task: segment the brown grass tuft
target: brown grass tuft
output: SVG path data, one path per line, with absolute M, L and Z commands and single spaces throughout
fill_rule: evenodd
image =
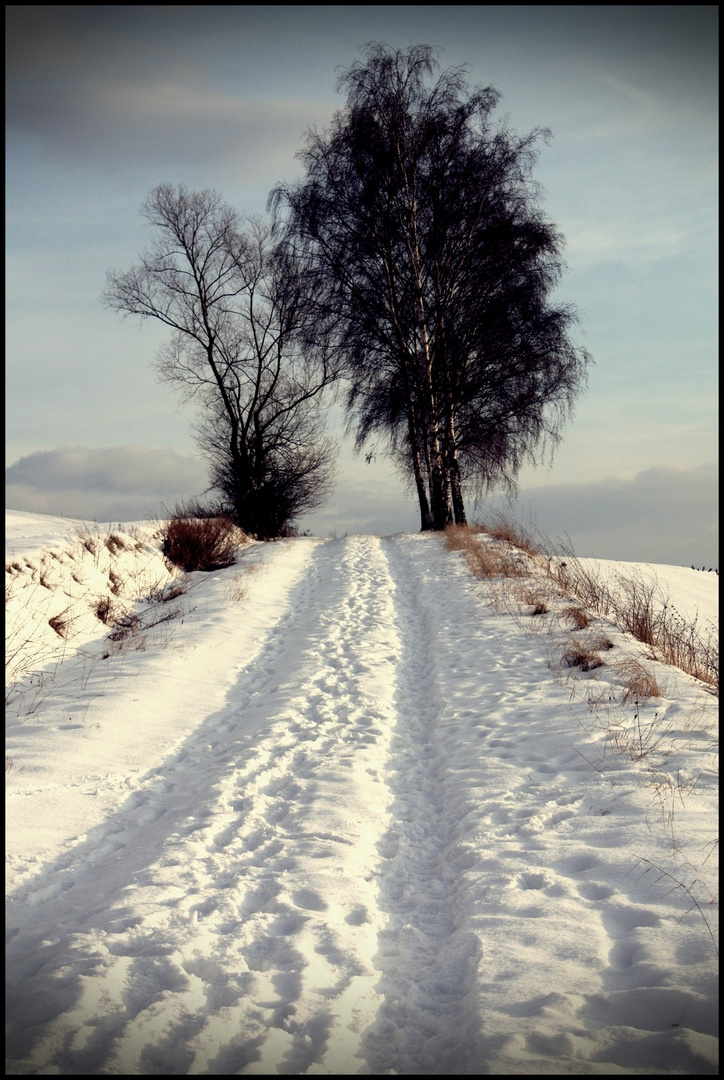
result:
M 586 642 L 587 646 L 592 650 L 599 651 L 607 651 L 615 647 L 612 641 L 601 631 L 594 631 L 587 637 Z
M 66 613 L 65 612 L 52 617 L 48 621 L 49 625 L 55 632 L 60 637 L 64 639 L 67 637 L 69 626 L 69 621 L 66 617 Z
M 79 540 L 82 547 L 91 555 L 95 556 L 97 548 L 97 539 L 87 532 L 83 532 L 79 534 Z
M 545 592 L 540 589 L 527 587 L 522 583 L 514 591 L 515 598 L 522 607 L 526 607 L 531 609 L 526 613 L 532 617 L 546 614 L 550 611 L 549 599 Z
M 123 537 L 116 533 L 110 533 L 105 539 L 105 545 L 111 555 L 115 555 L 127 549 L 127 545 Z
M 487 523 L 481 523 L 478 527 L 481 531 L 494 538 L 503 541 L 533 557 L 540 556 L 539 546 L 533 537 L 533 531 L 503 514 L 494 515 Z
M 655 677 L 642 666 L 639 662 L 632 658 L 627 658 L 618 664 L 616 670 L 617 677 L 622 684 L 623 688 L 621 699 L 622 704 L 632 701 L 644 701 L 653 697 L 657 698 L 661 696 L 661 692 Z
M 115 570 L 110 569 L 108 574 L 109 580 L 110 590 L 115 596 L 119 596 L 123 590 L 124 580 Z
M 187 572 L 217 570 L 233 564 L 239 543 L 239 530 L 229 518 L 222 516 L 206 518 L 188 517 L 181 508 L 162 528 L 162 552 L 169 562 Z
M 582 608 L 575 606 L 570 606 L 561 611 L 560 617 L 570 620 L 574 625 L 576 629 L 586 629 L 590 624 L 590 619 L 588 614 Z
M 463 553 L 470 569 L 474 576 L 480 579 L 487 579 L 499 577 L 521 577 L 525 572 L 514 552 L 501 545 L 489 542 L 486 538 L 480 535 L 480 530 L 475 530 L 468 526 L 447 526 L 444 535 L 444 545 L 449 550 L 458 550 Z
M 562 665 L 569 668 L 578 667 L 585 672 L 604 666 L 604 662 L 600 656 L 594 651 L 587 647 L 584 643 L 576 641 L 569 641 L 564 650 L 561 660 Z

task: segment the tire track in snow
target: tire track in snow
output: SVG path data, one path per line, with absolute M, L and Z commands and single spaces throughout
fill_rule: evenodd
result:
M 377 897 L 378 842 L 387 826 L 388 793 L 382 773 L 394 720 L 393 677 L 400 655 L 386 563 L 377 538 L 354 537 L 317 546 L 287 614 L 233 690 L 230 706 L 208 719 L 183 750 L 146 778 L 148 782 L 98 835 L 97 882 L 78 881 L 68 866 L 59 894 L 31 896 L 41 923 L 53 913 L 57 923 L 19 974 L 14 989 L 19 1003 L 45 993 L 41 1015 L 32 1014 L 29 1036 L 15 1034 L 14 1056 L 66 1072 L 299 1073 L 320 1067 L 329 1072 L 357 1072 L 364 1067 L 360 1040 L 380 1008 L 373 959 L 381 926 Z M 64 914 L 84 932 L 63 933 Z M 16 956 L 28 944 L 15 940 Z
M 355 537 L 323 546 L 296 616 L 307 643 L 294 670 L 287 671 L 275 692 L 279 705 L 271 727 L 226 789 L 231 820 L 208 840 L 224 862 L 231 853 L 237 876 L 244 881 L 221 911 L 204 902 L 203 923 L 216 919 L 220 935 L 233 934 L 244 969 L 247 1006 L 233 1021 L 246 1034 L 212 1054 L 207 1044 L 217 1019 L 195 1040 L 194 1070 L 303 1073 L 316 1066 L 331 1072 L 358 1072 L 361 1033 L 377 1013 L 376 974 L 372 962 L 378 930 L 376 842 L 387 823 L 387 795 L 379 771 L 386 758 L 393 709 L 390 673 L 398 658 L 385 565 L 375 538 Z M 272 682 L 284 665 L 271 657 L 269 671 Z M 310 873 L 310 860 L 320 868 Z
M 426 607 L 424 581 L 415 572 L 408 540 L 391 537 L 383 541 L 392 580 L 401 647 L 395 696 L 397 717 L 387 780 L 395 799 L 391 807 L 392 823 L 379 848 L 386 862 L 381 870 L 380 905 L 389 919 L 380 934 L 376 964 L 383 973 L 379 988 L 385 999 L 375 1023 L 365 1037 L 365 1054 L 375 1074 L 463 1074 L 479 1071 L 478 1038 L 479 1014 L 474 982 L 481 951 L 477 937 L 457 927 L 456 874 L 447 859 L 456 842 L 458 822 L 445 777 L 445 733 L 440 723 L 445 708 L 438 689 L 437 668 L 449 659 L 439 655 L 434 613 Z

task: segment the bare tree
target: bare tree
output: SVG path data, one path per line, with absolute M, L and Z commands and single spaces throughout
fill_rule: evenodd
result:
M 283 533 L 297 515 L 321 504 L 327 496 L 333 473 L 333 443 L 325 437 L 321 392 L 335 380 L 329 345 L 317 326 L 312 337 L 309 290 L 299 265 L 272 242 L 268 227 L 256 220 L 243 229 L 237 214 L 213 191 L 192 192 L 166 185 L 154 189 L 141 210 L 156 232 L 155 243 L 127 273 L 109 272 L 104 302 L 123 315 L 157 319 L 173 332 L 158 357 L 160 378 L 181 386 L 184 399 L 197 399 L 203 407 L 195 436 L 210 459 L 212 485 L 227 499 L 239 526 L 263 539 Z
M 429 83 L 438 65 L 430 46 L 414 46 L 405 53 L 369 44 L 364 62 L 353 65 L 339 80 L 348 102 L 326 134 L 310 133 L 301 155 L 307 174 L 298 184 L 277 187 L 270 197 L 288 246 L 317 276 L 317 301 L 327 316 L 334 314 L 350 387 L 347 403 L 359 444 L 381 434 L 415 480 L 423 528 L 441 528 L 451 521 L 465 522 L 463 489 L 480 490 L 498 484 L 513 485 L 523 461 L 536 461 L 547 444 L 553 446 L 585 380 L 588 353 L 570 343 L 573 310 L 550 305 L 550 293 L 562 273 L 562 237 L 541 213 L 531 173 L 542 130 L 520 138 L 491 120 L 500 95 L 492 88 L 468 91 L 464 69 L 450 69 Z

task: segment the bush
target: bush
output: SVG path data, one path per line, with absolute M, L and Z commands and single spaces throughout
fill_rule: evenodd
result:
M 230 518 L 220 515 L 209 517 L 196 516 L 196 507 L 193 515 L 181 507 L 161 529 L 162 551 L 168 561 L 187 572 L 216 570 L 235 564 L 236 551 L 240 543 L 240 531 Z

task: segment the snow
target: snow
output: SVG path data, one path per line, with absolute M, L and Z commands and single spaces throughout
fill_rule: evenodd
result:
M 649 658 L 649 650 L 601 619 L 576 632 L 561 615 L 571 600 L 548 589 L 548 613 L 531 617 L 518 580 L 477 581 L 463 558 L 434 535 L 305 537 L 242 547 L 232 568 L 188 575 L 168 571 L 151 525 L 96 525 L 7 511 L 6 611 L 13 671 L 7 694 L 7 1073 L 77 1075 L 718 1074 L 716 697 L 697 679 Z M 678 568 L 635 566 L 664 584 L 677 608 L 716 621 L 717 575 Z M 572 638 L 590 642 L 593 632 L 609 637 L 604 665 L 585 672 L 561 662 Z M 635 701 L 624 692 L 632 664 L 656 677 L 659 695 Z M 95 615 L 103 598 L 115 606 L 106 625 Z M 600 564 L 612 577 L 635 564 Z M 60 613 L 64 638 L 48 625 Z
M 697 623 L 704 634 L 711 625 L 716 631 L 718 627 L 718 573 L 700 571 L 690 567 L 681 567 L 647 563 L 632 563 L 582 558 L 577 561 L 585 571 L 598 576 L 603 580 L 611 582 L 620 574 L 629 579 L 636 576 L 645 583 L 653 584 L 662 600 L 674 603 L 688 621 Z

